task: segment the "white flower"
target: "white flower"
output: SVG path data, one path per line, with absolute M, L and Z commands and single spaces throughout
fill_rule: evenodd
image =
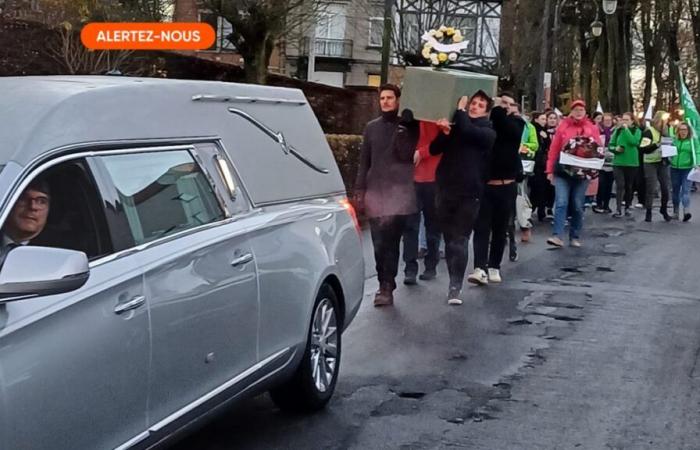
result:
M 427 41 L 424 45 L 424 49 L 426 49 L 426 48 L 430 50 L 431 48 L 432 50 L 432 44 L 428 42 Z
M 432 29 L 427 33 L 431 36 L 435 36 L 437 32 L 436 30 Z
M 458 54 L 454 52 L 448 55 L 448 59 L 453 62 L 457 60 L 458 56 Z
M 424 48 L 422 52 L 422 56 L 426 59 L 431 59 L 431 53 L 430 49 L 426 48 Z
M 439 31 L 445 33 L 443 32 L 447 31 L 447 27 L 444 25 L 442 25 L 439 29 Z
M 439 62 L 438 55 L 434 53 L 433 52 L 430 56 L 431 63 L 434 65 L 439 65 Z
M 435 38 L 440 39 L 443 37 L 443 33 L 442 31 L 439 31 L 435 34 Z
M 455 34 L 452 39 L 454 43 L 461 43 L 463 41 L 463 37 L 460 35 Z

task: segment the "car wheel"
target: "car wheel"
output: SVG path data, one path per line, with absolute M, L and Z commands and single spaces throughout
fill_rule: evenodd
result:
M 324 407 L 332 397 L 335 388 L 338 375 L 341 352 L 341 333 L 338 324 L 339 316 L 338 301 L 334 290 L 328 285 L 324 284 L 320 290 L 315 301 L 305 352 L 299 366 L 290 380 L 284 384 L 270 391 L 273 400 L 281 409 L 289 411 L 304 412 L 316 411 Z

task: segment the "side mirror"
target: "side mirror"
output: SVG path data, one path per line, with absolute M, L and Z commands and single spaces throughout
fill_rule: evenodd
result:
M 82 287 L 89 278 L 89 268 L 87 256 L 82 252 L 70 250 L 44 247 L 20 246 L 9 251 L 0 270 L 0 302 L 25 298 L 29 296 L 39 296 L 66 293 Z

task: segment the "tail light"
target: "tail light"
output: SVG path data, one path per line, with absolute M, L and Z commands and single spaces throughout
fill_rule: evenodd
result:
M 351 202 L 346 198 L 342 198 L 339 202 L 345 209 L 348 213 L 352 219 L 355 226 L 357 232 L 360 237 L 362 237 L 362 233 L 361 228 L 356 211 Z

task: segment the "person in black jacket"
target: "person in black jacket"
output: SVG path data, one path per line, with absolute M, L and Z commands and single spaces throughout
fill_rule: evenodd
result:
M 414 168 L 413 159 L 419 135 L 419 123 L 413 119 L 412 111 L 406 110 L 399 116 L 400 89 L 393 85 L 388 84 L 379 87 L 379 100 L 382 116 L 368 123 L 365 129 L 355 190 L 355 203 L 359 213 L 364 215 L 369 219 L 378 279 L 380 285 L 373 304 L 378 307 L 393 305 L 393 292 L 396 287 L 395 279 L 398 271 L 401 238 L 408 219 L 417 212 L 414 182 Z
M 511 94 L 503 93 L 496 100 L 496 104 L 492 110 L 490 117 L 496 132 L 496 140 L 489 159 L 487 180 L 478 218 L 476 223 L 474 237 L 475 269 L 467 281 L 479 285 L 486 285 L 490 282 L 501 283 L 500 267 L 506 242 L 506 233 L 517 194 L 517 180 L 522 170 L 522 164 L 519 154 L 525 124 L 524 120 L 516 115 L 518 105 Z
M 539 148 L 535 158 L 535 166 L 533 176 L 529 178 L 530 193 L 533 209 L 536 210 L 539 222 L 545 221 L 547 209 L 553 208 L 554 191 L 553 187 L 546 177 L 546 164 L 551 137 L 547 130 L 547 113 L 538 113 L 533 114 L 533 124 L 537 132 Z
M 463 303 L 459 297 L 462 289 L 468 260 L 466 245 L 477 217 L 484 188 L 487 157 L 497 137 L 487 117 L 492 105 L 492 99 L 483 91 L 478 91 L 471 98 L 463 97 L 459 101 L 457 110 L 454 115 L 454 124 L 450 124 L 445 118 L 437 122 L 441 132 L 430 146 L 430 153 L 434 155 L 443 154 L 436 171 L 437 194 L 436 199 L 437 214 L 445 240 L 446 259 L 450 280 L 448 296 L 448 304 L 459 305 Z

